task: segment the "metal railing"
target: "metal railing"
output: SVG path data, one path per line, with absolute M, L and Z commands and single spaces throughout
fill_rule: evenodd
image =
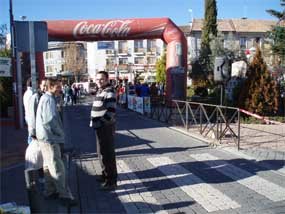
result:
M 216 105 L 201 103 L 184 101 L 176 100 L 172 100 L 171 105 L 165 105 L 165 102 L 163 98 L 156 98 L 151 101 L 151 112 L 149 116 L 154 119 L 174 125 L 182 127 L 188 131 L 190 130 L 196 130 L 204 137 L 219 141 L 220 144 L 223 138 L 233 139 L 239 150 L 240 148 L 240 112 L 238 108 Z

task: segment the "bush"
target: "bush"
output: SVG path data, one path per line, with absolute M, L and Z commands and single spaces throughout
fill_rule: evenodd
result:
M 0 77 L 0 95 L 1 117 L 7 117 L 8 113 L 8 107 L 11 106 L 12 106 L 12 78 L 10 77 Z
M 194 88 L 192 87 L 187 87 L 187 97 L 192 97 L 194 94 Z
M 207 97 L 208 95 L 208 93 L 207 88 L 203 87 L 198 87 L 194 90 L 195 94 L 196 95 L 202 97 Z

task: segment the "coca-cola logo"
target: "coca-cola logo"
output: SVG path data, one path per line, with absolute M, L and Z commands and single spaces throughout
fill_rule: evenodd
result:
M 130 23 L 134 22 L 132 21 L 134 20 L 113 20 L 106 23 L 100 24 L 89 24 L 88 21 L 82 21 L 80 22 L 74 27 L 73 32 L 74 37 L 80 37 L 88 35 L 89 36 L 96 37 L 100 36 L 101 37 L 126 37 L 130 31 L 131 30 Z

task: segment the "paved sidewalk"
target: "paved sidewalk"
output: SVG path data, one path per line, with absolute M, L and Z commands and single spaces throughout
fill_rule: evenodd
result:
M 259 160 L 285 160 L 285 124 L 275 125 L 269 125 L 247 124 L 241 124 L 241 130 L 240 149 L 238 152 L 241 154 L 245 154 L 252 159 Z M 212 138 L 203 136 L 199 134 L 198 128 L 191 128 L 187 131 L 183 128 L 178 126 L 174 126 L 170 127 L 178 131 L 184 132 L 184 133 L 201 140 L 209 144 L 209 145 L 213 145 L 225 150 L 230 151 L 237 151 L 237 145 L 234 138 L 225 138 L 220 142 L 218 142 Z M 234 125 L 230 126 L 233 128 L 237 134 L 237 132 Z
M 277 158 L 258 160 L 241 152 L 227 151 L 223 148 L 212 148 L 202 139 L 190 137 L 188 133 L 179 132 L 164 124 L 144 117 L 136 113 L 123 109 L 118 109 L 118 119 L 116 135 L 116 145 L 117 163 L 119 174 L 118 188 L 115 192 L 100 191 L 100 184 L 96 180 L 94 176 L 100 173 L 99 163 L 97 157 L 94 131 L 88 127 L 91 106 L 67 106 L 64 113 L 64 122 L 67 135 L 67 143 L 75 148 L 77 155 L 73 160 L 69 172 L 69 180 L 72 191 L 79 201 L 79 206 L 72 209 L 71 213 L 199 213 L 213 213 L 218 214 L 238 213 L 242 214 L 247 213 L 282 213 L 285 209 L 285 175 L 281 171 L 284 167 L 284 161 Z M 1 171 L 1 192 L 0 203 L 14 201 L 18 204 L 27 205 L 23 171 L 23 165 L 13 165 L 15 166 Z M 15 136 L 11 134 L 7 139 L 11 139 Z
M 68 115 L 74 115 L 67 118 L 68 129 L 73 130 L 67 140 L 78 149 L 79 155 L 73 162 L 70 174 L 74 175 L 70 179 L 72 189 L 80 201 L 80 206 L 72 210 L 73 213 L 196 213 L 243 213 L 281 213 L 285 208 L 285 176 L 277 171 L 283 166 L 281 160 L 268 160 L 258 161 L 245 159 L 239 155 L 230 153 L 219 148 L 213 149 L 204 142 L 172 129 L 159 122 L 141 116 L 136 113 L 125 110 L 119 110 L 117 127 L 116 144 L 117 163 L 119 175 L 118 189 L 112 193 L 99 190 L 100 185 L 94 177 L 100 173 L 100 169 L 96 153 L 95 138 L 93 131 L 88 126 L 90 107 L 83 106 L 78 108 L 70 107 L 66 109 Z M 268 163 L 271 168 L 263 167 Z
M 19 163 L 23 163 L 25 154 L 25 150 L 27 146 L 27 130 L 25 129 L 16 130 L 14 126 L 10 125 L 8 126 L 1 126 L 0 131 L 1 142 L 0 145 L 1 150 L 0 151 L 0 169 L 8 167 Z

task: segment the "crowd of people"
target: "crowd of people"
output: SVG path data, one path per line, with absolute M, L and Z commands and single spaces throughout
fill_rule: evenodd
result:
M 73 196 L 66 182 L 66 171 L 62 157 L 62 153 L 65 141 L 65 134 L 63 125 L 62 106 L 76 104 L 78 96 L 80 96 L 81 90 L 75 85 L 71 86 L 67 85 L 62 86 L 62 82 L 56 79 L 48 78 L 41 81 L 36 92 L 32 90 L 30 78 L 27 82 L 27 89 L 23 97 L 25 113 L 25 119 L 28 129 L 28 147 L 26 151 L 26 168 L 30 168 L 38 170 L 40 178 L 44 185 L 44 195 L 48 200 L 49 198 L 58 199 L 64 206 L 73 206 L 78 203 Z M 96 74 L 95 80 L 96 84 L 96 90 L 93 97 L 93 102 L 90 117 L 90 126 L 95 130 L 97 152 L 102 171 L 96 178 L 97 181 L 102 182 L 101 188 L 104 190 L 114 190 L 117 186 L 117 170 L 114 141 L 115 137 L 116 115 L 116 107 L 117 103 L 126 104 L 127 100 L 127 96 L 152 97 L 163 95 L 163 85 L 158 85 L 154 83 L 150 84 L 137 82 L 134 84 L 123 81 L 116 85 L 110 84 L 108 73 L 104 71 L 101 71 Z
M 28 78 L 27 85 L 27 89 L 23 97 L 25 113 L 25 118 L 28 129 L 28 148 L 32 145 L 36 145 L 40 148 L 39 151 L 27 149 L 26 152 L 26 168 L 30 168 L 38 170 L 43 173 L 42 177 L 44 178 L 44 197 L 47 199 L 59 199 L 60 203 L 65 206 L 73 206 L 77 204 L 77 202 L 73 196 L 66 182 L 66 173 L 64 163 L 62 157 L 62 151 L 65 141 L 65 136 L 62 119 L 60 115 L 60 107 L 56 98 L 61 97 L 62 87 L 60 80 L 49 78 L 51 79 L 43 79 L 40 84 L 36 92 L 34 94 L 31 85 L 31 80 Z M 42 164 L 39 163 L 40 159 L 33 158 L 33 156 L 39 156 L 39 152 L 42 159 Z M 32 165 L 31 160 L 37 160 Z
M 164 85 L 162 84 L 154 83 L 148 84 L 150 83 L 142 83 L 138 81 L 134 84 L 130 82 L 128 84 L 127 81 L 120 81 L 116 88 L 116 92 L 117 102 L 118 103 L 122 106 L 123 106 L 128 103 L 127 102 L 127 97 L 130 96 L 146 97 L 150 97 L 152 98 L 164 95 Z

